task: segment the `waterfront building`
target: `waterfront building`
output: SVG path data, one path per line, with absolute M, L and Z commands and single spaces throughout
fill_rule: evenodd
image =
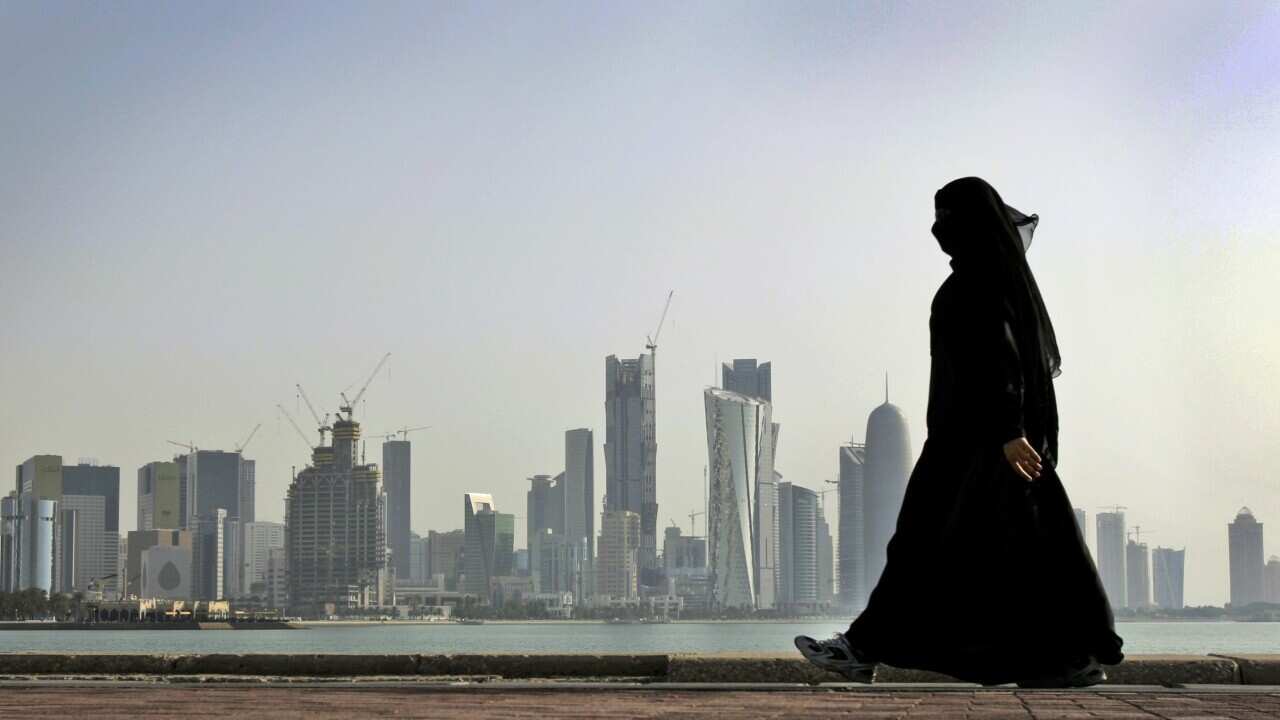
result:
M 453 591 L 458 590 L 458 579 L 463 567 L 463 555 L 466 539 L 465 530 L 456 530 L 445 532 L 438 532 L 433 530 L 429 532 L 426 540 L 428 561 L 426 577 L 428 581 L 440 577 L 442 589 Z
M 141 581 L 143 572 L 142 559 L 145 552 L 153 547 L 166 546 L 180 548 L 187 556 L 184 577 L 188 579 L 186 599 L 193 599 L 191 582 L 191 560 L 193 545 L 191 531 L 174 529 L 146 530 L 128 531 L 126 540 L 127 556 L 125 562 L 125 597 L 145 597 Z
M 168 529 L 177 529 L 183 527 L 181 483 L 178 464 L 171 461 L 153 461 L 139 468 L 137 472 L 137 524 L 139 530 Z
M 734 359 L 731 364 L 727 363 L 722 364 L 722 388 L 749 397 L 772 402 L 771 381 L 771 362 L 758 363 L 753 357 L 747 359 Z
M 138 581 L 140 597 L 150 599 L 191 600 L 195 595 L 191 570 L 192 555 L 187 548 L 174 545 L 156 544 L 139 553 L 140 572 Z M 161 531 L 165 532 L 185 532 L 183 531 Z
M 378 466 L 357 463 L 360 425 L 350 418 L 350 408 L 342 408 L 348 414 L 332 424 L 332 445 L 313 448 L 312 463 L 295 476 L 286 495 L 286 540 L 289 607 L 294 614 L 312 616 L 378 606 L 391 599 L 384 596 L 389 583 L 385 534 L 386 506 Z
M 38 588 L 50 593 L 100 590 L 109 598 L 118 593 L 118 580 L 114 575 L 118 563 L 119 513 L 119 468 L 83 462 L 76 465 L 64 465 L 59 455 L 38 455 L 18 466 L 14 499 L 9 508 L 17 513 L 8 522 L 11 535 L 10 573 L 16 578 L 16 589 Z
M 1184 607 L 1184 569 L 1185 549 L 1174 550 L 1170 548 L 1157 547 L 1152 550 L 1152 570 L 1154 601 L 1156 606 L 1165 609 L 1180 609 Z
M 778 546 L 777 479 L 773 470 L 779 426 L 772 422 L 770 402 L 716 388 L 707 388 L 704 393 L 709 463 L 708 559 L 713 581 L 713 605 L 726 608 L 773 609 L 777 603 Z
M 497 512 L 491 495 L 479 493 L 465 493 L 464 498 L 464 521 L 465 543 L 463 554 L 464 564 L 464 591 L 475 595 L 484 600 L 489 600 L 492 580 L 499 577 L 509 577 L 514 575 L 514 515 Z
M 865 472 L 866 468 L 866 447 L 862 444 L 851 442 L 839 448 L 838 507 L 839 552 L 838 557 L 838 596 L 840 604 L 855 614 L 865 609 L 870 590 L 866 576 Z
M 1126 546 L 1126 607 L 1133 609 L 1142 609 L 1151 606 L 1150 557 L 1147 544 L 1130 539 Z
M 233 534 L 230 530 L 227 510 L 216 508 L 210 512 L 196 516 L 192 534 L 192 558 L 191 567 L 193 600 L 221 600 L 227 598 L 226 573 L 227 555 Z
M 835 559 L 833 541 L 829 525 L 825 516 L 825 508 L 820 507 L 816 517 L 818 602 L 825 607 L 830 607 L 835 601 L 835 582 L 834 569 Z
M 813 612 L 819 604 L 819 587 L 817 523 L 819 511 L 818 496 L 814 491 L 788 482 L 779 482 L 778 487 L 780 527 L 779 560 L 780 579 L 779 588 L 779 605 L 798 612 Z
M 866 537 L 866 580 L 868 588 L 874 588 L 885 566 L 887 545 L 894 532 L 911 470 L 911 453 L 907 422 L 900 408 L 889 403 L 886 389 L 886 401 L 872 411 L 868 419 L 866 434 L 866 459 L 864 492 L 865 504 L 864 514 Z
M 411 533 L 411 445 L 407 439 L 399 440 L 389 439 L 382 443 L 382 468 L 387 507 L 387 544 L 391 553 L 391 563 L 397 579 L 407 579 L 412 576 L 410 539 Z
M 0 499 L 0 592 L 11 593 L 19 590 L 19 550 L 21 543 L 23 514 L 20 509 L 20 499 L 16 491 L 11 491 L 8 495 Z
M 594 558 L 595 538 L 594 460 L 593 431 L 585 428 L 578 428 L 565 431 L 565 468 L 561 482 L 564 505 L 563 535 L 570 546 L 583 547 L 582 561 L 587 568 Z
M 641 549 L 642 525 L 640 514 L 625 510 L 606 510 L 602 517 L 597 560 L 597 594 L 617 598 L 636 597 L 639 592 L 639 554 Z
M 1113 608 L 1128 607 L 1127 594 L 1128 575 L 1126 568 L 1126 530 L 1124 513 L 1118 509 L 1113 512 L 1100 512 L 1095 514 L 1096 525 L 1097 565 L 1098 572 L 1107 596 Z
M 563 535 L 565 502 L 562 474 L 553 479 L 548 475 L 536 475 L 529 478 L 530 486 L 526 499 L 526 548 L 529 553 L 529 566 L 532 575 L 537 576 L 541 565 L 541 559 L 538 555 L 542 539 L 549 533 L 558 536 Z
M 278 548 L 283 549 L 285 544 L 285 527 L 282 523 L 264 522 L 240 522 L 241 551 L 240 594 L 248 596 L 261 597 L 265 595 L 269 560 L 271 551 Z
M 1280 604 L 1280 557 L 1275 556 L 1271 556 L 1264 567 L 1264 602 L 1275 604 Z
M 655 357 L 652 353 L 633 359 L 620 359 L 612 354 L 606 358 L 605 396 L 606 400 L 605 479 L 605 511 L 631 511 L 640 517 L 641 533 L 638 560 L 643 576 L 642 583 L 648 585 L 656 581 L 657 559 L 656 424 Z
M 255 460 L 244 458 L 242 453 L 239 464 L 238 506 L 238 520 L 243 523 L 256 522 L 256 464 Z
M 1243 507 L 1228 527 L 1230 586 L 1230 601 L 1232 606 L 1238 608 L 1263 601 L 1263 572 L 1265 561 L 1263 541 L 1263 524 L 1257 521 L 1249 508 Z
M 265 575 L 265 597 L 270 607 L 282 610 L 288 608 L 288 582 L 287 569 L 288 561 L 287 552 L 284 547 L 273 547 L 268 552 L 267 569 Z

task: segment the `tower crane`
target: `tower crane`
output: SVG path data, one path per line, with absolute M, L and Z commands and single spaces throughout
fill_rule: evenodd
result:
M 170 440 L 166 440 L 167 443 L 180 447 L 187 449 L 191 453 L 197 452 L 198 448 L 194 444 L 190 443 L 183 443 Z
M 261 423 L 257 423 L 246 439 L 235 447 L 236 453 L 242 453 L 254 437 L 261 426 Z
M 320 446 L 326 445 L 325 434 L 332 429 L 328 422 L 328 414 L 325 415 L 323 421 L 305 393 L 300 383 L 295 385 L 299 395 L 306 405 L 315 420 L 320 436 Z
M 695 519 L 696 517 L 705 515 L 705 511 L 691 511 L 689 514 L 691 525 L 690 537 L 696 537 L 696 528 Z
M 646 336 L 646 348 L 652 352 L 656 352 L 658 339 L 670 306 L 674 294 L 674 290 L 670 290 L 658 324 L 652 336 Z
M 408 433 L 430 429 L 434 426 L 423 426 L 410 428 L 406 426 L 400 429 L 387 432 L 378 432 L 369 434 L 370 437 L 376 437 L 380 436 L 387 440 L 393 440 L 397 434 L 401 440 L 407 440 Z
M 353 400 L 348 400 L 344 392 L 339 392 L 344 404 L 338 409 L 342 412 L 346 412 L 348 422 L 353 418 L 353 409 L 360 401 L 374 378 L 392 354 L 388 351 L 377 364 Z
M 306 435 L 287 411 L 282 405 L 278 404 L 276 406 L 280 412 L 288 421 L 307 447 L 309 452 L 314 449 L 311 445 Z

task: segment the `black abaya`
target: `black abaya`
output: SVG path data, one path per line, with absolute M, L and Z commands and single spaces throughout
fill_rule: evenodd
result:
M 966 681 L 997 684 L 1061 672 L 1092 657 L 1105 664 L 1118 663 L 1123 657 L 1109 604 L 1057 472 L 1057 414 L 1051 376 L 1036 372 L 1038 387 L 1027 388 L 1028 358 L 1020 356 L 1016 307 L 986 273 L 975 271 L 957 256 L 953 272 L 934 297 L 930 325 L 932 355 L 928 415 L 928 437 L 908 484 L 894 535 L 887 548 L 887 565 L 864 610 L 845 634 L 852 646 L 869 659 L 895 666 L 938 671 Z M 1003 443 L 1024 435 L 1044 460 L 1041 477 L 1029 482 L 1015 473 L 1003 455 Z

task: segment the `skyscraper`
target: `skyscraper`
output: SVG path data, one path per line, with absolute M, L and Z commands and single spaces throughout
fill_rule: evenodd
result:
M 290 485 L 286 498 L 286 548 L 289 607 L 297 614 L 314 616 L 324 614 L 330 605 L 337 612 L 380 604 L 387 585 L 385 518 L 386 507 L 377 466 L 357 463 L 360 425 L 351 419 L 349 407 L 344 409 L 348 416 L 332 423 L 332 445 L 313 448 L 312 463 L 297 474 Z
M 775 608 L 778 566 L 777 491 L 774 463 L 778 426 L 771 421 L 770 402 L 715 388 L 707 388 L 704 393 L 709 463 L 708 552 L 713 584 L 713 603 L 720 607 L 767 609 Z
M 869 417 L 866 434 L 865 507 L 864 517 L 866 532 L 866 578 L 869 591 L 877 583 L 886 563 L 886 549 L 895 529 L 911 469 L 911 454 L 907 422 L 900 408 L 888 402 L 886 392 L 886 402 L 873 410 Z
M 1126 546 L 1126 606 L 1133 609 L 1148 608 L 1151 604 L 1150 563 L 1148 545 L 1131 539 Z
M 865 608 L 870 590 L 867 583 L 866 568 L 865 480 L 866 460 L 866 450 L 865 445 L 852 442 L 839 448 L 838 511 L 838 540 L 839 544 L 838 563 L 839 600 L 842 605 L 857 613 Z
M 140 467 L 137 472 L 137 522 L 139 530 L 166 529 L 177 529 L 182 527 L 181 495 L 179 469 L 176 462 L 155 461 Z
M 829 606 L 833 604 L 835 599 L 834 574 L 834 552 L 833 541 L 829 525 L 825 516 L 825 509 L 820 507 L 817 515 L 816 526 L 817 548 L 817 556 L 818 602 L 823 606 Z
M 1185 550 L 1157 547 L 1152 552 L 1152 569 L 1154 600 L 1156 606 L 1166 609 L 1180 609 L 1184 607 L 1183 595 L 1184 587 L 1184 568 Z
M 458 577 L 463 571 L 463 556 L 466 538 L 464 529 L 445 532 L 438 532 L 433 530 L 428 532 L 427 542 L 427 570 L 428 580 L 437 576 L 442 577 L 445 590 L 458 590 Z
M 771 381 L 771 363 L 767 362 L 757 364 L 756 358 L 732 360 L 732 364 L 726 363 L 722 364 L 722 388 L 746 396 L 772 402 Z
M 20 590 L 18 575 L 19 567 L 19 551 L 21 540 L 23 515 L 20 510 L 19 497 L 15 491 L 0 499 L 0 592 L 9 593 Z
M 778 486 L 780 526 L 780 563 L 779 604 L 799 611 L 813 611 L 819 603 L 818 537 L 818 516 L 820 512 L 817 494 L 812 490 L 786 482 L 781 482 Z
M 254 522 L 256 518 L 256 461 L 241 456 L 239 466 L 239 521 L 244 522 Z
M 1264 601 L 1273 604 L 1280 604 L 1280 557 L 1275 556 L 1271 556 L 1264 567 Z
M 641 523 L 638 562 L 642 572 L 642 584 L 654 583 L 657 564 L 656 438 L 656 404 L 654 356 L 650 354 L 633 359 L 619 359 L 611 354 L 606 359 L 606 438 L 604 448 L 606 467 L 605 511 L 623 510 L 638 513 Z
M 188 524 L 193 524 L 200 517 L 220 508 L 225 510 L 228 518 L 240 519 L 241 477 L 241 458 L 239 453 L 214 450 L 197 450 L 176 459 L 186 490 L 186 516 Z
M 599 553 L 597 565 L 597 593 L 615 598 L 628 598 L 637 596 L 639 574 L 638 555 L 641 543 L 641 517 L 634 512 L 623 510 L 607 511 L 602 515 L 601 532 L 598 545 Z
M 241 522 L 240 526 L 241 540 L 241 571 L 240 590 L 242 594 L 260 597 L 265 596 L 269 561 L 271 551 L 278 548 L 283 549 L 285 542 L 285 527 L 282 523 L 268 522 Z
M 193 581 L 192 591 L 195 599 L 204 600 L 220 600 L 228 597 L 226 582 L 226 554 L 230 546 L 227 510 L 216 508 L 211 511 L 197 516 L 196 523 L 192 533 L 192 553 L 191 574 Z
M 1077 525 L 1078 528 L 1081 534 L 1081 538 L 1088 544 L 1087 524 L 1086 511 L 1080 508 L 1073 508 Z
M 465 493 L 464 498 L 464 519 L 465 547 L 463 552 L 465 584 L 464 591 L 475 595 L 486 603 L 489 598 L 492 579 L 512 575 L 514 563 L 514 515 L 497 512 L 491 494 Z
M 589 567 L 595 552 L 594 450 L 593 431 L 585 428 L 566 430 L 565 437 L 565 469 L 562 482 L 564 502 L 564 526 L 563 533 L 568 543 L 585 548 L 583 561 Z
M 1232 606 L 1238 608 L 1263 601 L 1263 571 L 1265 560 L 1263 541 L 1263 524 L 1258 522 L 1248 507 L 1243 507 L 1228 527 L 1229 543 L 1230 601 Z
M 391 562 L 397 578 L 406 579 L 410 577 L 410 553 L 409 538 L 411 530 L 411 441 L 405 440 L 386 440 L 382 445 L 382 468 L 387 507 L 387 544 L 391 551 Z
M 1116 608 L 1127 607 L 1126 534 L 1124 513 L 1118 510 L 1114 512 L 1101 512 L 1095 514 L 1097 528 L 1095 536 L 1098 572 L 1111 605 Z
M 16 571 L 17 589 L 36 587 L 52 592 L 88 591 L 93 586 L 102 590 L 107 598 L 118 594 L 116 573 L 119 533 L 119 468 L 86 463 L 64 465 L 59 455 L 41 455 L 32 457 L 17 468 L 15 500 L 10 507 L 18 513 L 9 523 L 12 536 L 11 570 Z
M 118 467 L 97 465 L 82 462 L 76 465 L 63 465 L 63 496 L 59 512 L 64 517 L 73 512 L 77 517 L 74 550 L 68 545 L 58 552 L 64 559 L 74 555 L 74 568 L 63 568 L 63 581 L 58 588 L 63 592 L 86 591 L 95 585 L 107 598 L 118 594 L 118 578 L 114 577 L 118 560 L 120 485 Z
M 558 476 L 553 480 L 549 475 L 536 475 L 529 478 L 530 486 L 526 500 L 526 546 L 528 550 L 530 567 L 533 575 L 537 576 L 541 561 L 539 554 L 540 546 L 549 533 L 556 538 L 563 538 L 565 501 L 564 496 L 563 475 Z

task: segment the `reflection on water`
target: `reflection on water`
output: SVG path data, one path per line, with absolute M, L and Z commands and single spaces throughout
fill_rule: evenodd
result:
M 447 653 L 452 652 L 792 652 L 791 637 L 800 633 L 823 637 L 842 628 L 837 621 L 822 623 L 677 623 L 665 625 L 634 625 L 521 623 L 466 626 L 451 624 L 419 625 L 336 625 L 297 630 L 230 631 L 0 631 L 0 651 L 66 651 L 198 653 L 239 652 Z M 1118 624 L 1128 654 L 1268 653 L 1280 650 L 1280 623 L 1165 623 L 1135 622 Z

